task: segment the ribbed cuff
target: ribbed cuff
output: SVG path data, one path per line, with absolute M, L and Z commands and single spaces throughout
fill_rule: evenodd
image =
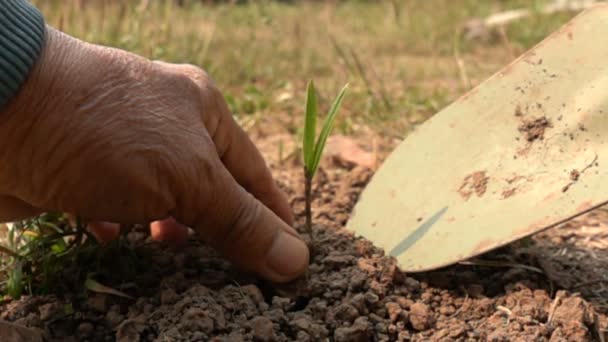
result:
M 26 0 L 0 0 L 0 110 L 14 97 L 26 79 L 32 67 L 36 61 L 42 48 L 45 34 L 45 26 L 44 19 L 40 12 Z

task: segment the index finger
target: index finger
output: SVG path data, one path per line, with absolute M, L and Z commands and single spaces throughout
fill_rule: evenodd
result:
M 219 156 L 222 162 L 238 183 L 287 223 L 293 225 L 294 218 L 285 193 L 276 184 L 260 152 L 245 132 L 234 119 L 222 95 L 214 86 L 206 88 L 210 92 L 204 95 L 209 103 L 207 108 L 212 108 L 216 111 L 212 117 L 204 121 L 214 142 Z

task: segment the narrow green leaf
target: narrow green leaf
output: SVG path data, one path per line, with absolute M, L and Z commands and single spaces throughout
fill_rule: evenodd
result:
M 63 239 L 57 239 L 56 243 L 51 246 L 51 251 L 55 254 L 57 255 L 62 253 L 66 251 L 67 245 Z
M 12 298 L 16 299 L 20 298 L 20 297 L 23 292 L 23 275 L 22 262 L 18 261 L 14 263 L 14 264 L 9 274 L 9 279 L 8 277 L 6 288 L 7 286 L 7 292 Z
M 308 173 L 313 169 L 311 169 L 314 153 L 314 147 L 316 132 L 317 104 L 315 87 L 312 80 L 308 83 L 307 90 L 307 95 L 305 109 L 305 122 L 303 142 L 303 156 L 305 167 Z
M 66 316 L 74 314 L 74 310 L 75 311 L 72 304 L 70 303 L 68 303 L 64 305 L 64 315 L 66 315 Z
M 5 224 L 8 230 L 8 237 L 9 247 L 12 249 L 17 249 L 17 240 L 15 236 L 15 234 L 16 230 L 14 225 L 9 223 L 10 224 Z
M 91 291 L 101 293 L 109 294 L 127 298 L 132 299 L 134 298 L 122 292 L 117 290 L 101 284 L 98 282 L 90 278 L 85 281 L 85 287 Z
M 340 107 L 349 84 L 346 84 L 342 89 L 334 101 L 326 118 L 316 144 L 314 148 L 314 154 L 312 162 L 311 173 L 314 175 L 318 167 L 321 157 L 323 151 L 328 137 L 331 132 L 338 111 Z

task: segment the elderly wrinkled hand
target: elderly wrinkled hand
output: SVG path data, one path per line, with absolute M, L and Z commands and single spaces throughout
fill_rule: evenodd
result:
M 43 211 L 58 211 L 80 216 L 94 222 L 90 226 L 101 240 L 111 238 L 116 232 L 117 223 L 152 223 L 152 232 L 158 237 L 171 239 L 182 235 L 186 225 L 192 228 L 200 237 L 237 265 L 274 281 L 288 281 L 302 274 L 308 265 L 309 251 L 291 225 L 293 218 L 285 196 L 276 185 L 260 153 L 232 117 L 221 94 L 206 74 L 195 66 L 153 62 L 128 52 L 86 43 L 47 27 L 44 45 L 35 65 L 18 93 L 0 113 L 0 164 L 0 220 L 7 221 L 35 215 Z

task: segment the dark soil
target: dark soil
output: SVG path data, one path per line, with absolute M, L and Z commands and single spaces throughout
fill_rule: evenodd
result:
M 522 122 L 518 129 L 524 136 L 525 140 L 530 143 L 531 143 L 537 140 L 543 140 L 546 129 L 553 127 L 551 123 L 547 117 L 542 116 L 537 118 L 524 120 Z
M 337 341 L 577 341 L 602 340 L 606 322 L 603 286 L 607 271 L 602 259 L 608 243 L 605 234 L 595 229 L 592 236 L 582 231 L 581 226 L 602 227 L 608 221 L 607 216 L 597 212 L 588 217 L 486 255 L 483 259 L 424 274 L 403 274 L 393 260 L 364 240 L 352 237 L 342 229 L 354 204 L 372 172 L 362 167 L 344 168 L 326 162 L 318 175 L 314 189 L 315 257 L 306 277 L 291 284 L 278 286 L 239 272 L 205 246 L 193 240 L 186 248 L 174 251 L 133 233 L 130 238 L 156 252 L 153 258 L 158 267 L 137 277 L 137 287 L 110 284 L 137 298 L 133 300 L 109 295 L 89 293 L 86 298 L 68 293 L 60 298 L 53 296 L 27 296 L 0 306 L 0 319 L 40 330 L 49 340 L 66 341 Z M 288 160 L 280 163 L 273 160 L 274 152 L 264 151 L 281 186 L 287 191 L 298 219 L 298 228 L 302 230 L 304 208 L 301 167 Z

